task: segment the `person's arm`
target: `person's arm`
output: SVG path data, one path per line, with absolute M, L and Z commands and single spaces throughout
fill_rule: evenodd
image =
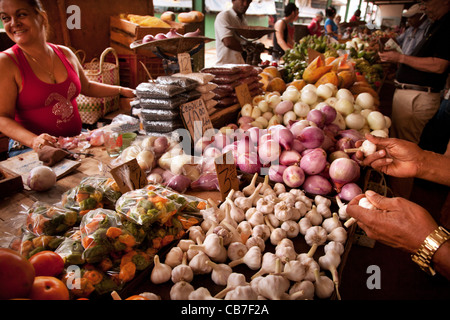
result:
M 363 159 L 362 153 L 359 150 L 356 155 L 358 159 L 361 159 L 363 165 L 371 166 L 375 169 L 380 171 L 385 174 L 397 177 L 404 178 L 416 177 L 444 185 L 450 186 L 450 158 L 444 155 L 421 149 L 417 144 L 405 140 L 392 138 L 382 138 L 367 134 L 365 137 L 377 146 L 377 151 L 373 154 Z M 357 142 L 356 147 L 360 146 L 361 142 Z
M 131 98 L 135 96 L 133 90 L 130 88 L 121 87 L 121 86 L 105 84 L 93 81 L 91 81 L 87 78 L 79 61 L 75 54 L 67 47 L 59 46 L 75 69 L 76 69 L 81 83 L 81 93 L 86 96 L 91 97 L 105 97 L 114 96 L 119 94 L 123 96 Z
M 37 135 L 26 129 L 14 120 L 16 101 L 19 91 L 18 83 L 21 83 L 21 76 L 17 67 L 12 60 L 5 55 L 0 55 L 0 70 L 2 70 L 2 75 L 0 78 L 0 100 L 0 124 L 1 132 L 8 137 L 19 142 L 28 147 L 38 150 L 40 146 L 47 145 L 53 146 L 57 141 L 57 138 L 46 134 Z
M 284 20 L 280 20 L 276 22 L 275 27 L 275 35 L 277 39 L 277 41 L 281 48 L 285 51 L 291 49 L 291 48 L 285 40 L 283 36 L 284 32 L 287 28 L 287 25 L 285 21 Z
M 449 65 L 449 61 L 444 59 L 433 57 L 418 57 L 406 55 L 400 53 L 396 51 L 387 51 L 378 53 L 382 62 L 402 63 L 420 71 L 441 74 L 447 71 Z
M 242 52 L 243 50 L 242 46 L 239 40 L 238 40 L 233 36 L 229 36 L 231 37 L 226 37 L 222 39 L 223 44 L 228 48 L 239 52 Z
M 416 253 L 424 241 L 438 226 L 430 214 L 422 207 L 408 200 L 401 198 L 390 198 L 384 197 L 372 191 L 367 191 L 365 194 L 357 196 L 348 204 L 346 212 L 352 217 L 356 219 L 358 224 L 366 233 L 368 237 L 392 247 L 403 250 L 412 254 Z M 450 243 L 447 241 L 437 250 L 432 259 L 435 270 L 450 280 L 450 260 L 449 247 Z M 367 209 L 358 205 L 358 200 L 365 196 L 377 209 Z

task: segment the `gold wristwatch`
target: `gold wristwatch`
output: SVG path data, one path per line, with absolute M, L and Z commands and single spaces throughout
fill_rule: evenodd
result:
M 421 246 L 416 253 L 411 256 L 412 260 L 417 264 L 418 264 L 421 269 L 429 274 L 434 276 L 436 273 L 431 266 L 432 257 L 439 248 L 445 242 L 450 239 L 450 234 L 447 230 L 440 226 L 434 231 L 426 238 Z

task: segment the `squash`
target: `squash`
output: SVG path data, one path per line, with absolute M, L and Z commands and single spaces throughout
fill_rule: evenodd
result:
M 202 22 L 204 19 L 204 14 L 202 12 L 198 11 L 190 11 L 196 15 L 196 21 L 194 22 Z
M 329 71 L 331 72 L 328 72 L 319 78 L 319 79 L 315 84 L 316 87 L 320 87 L 318 86 L 322 84 L 330 83 L 338 87 L 340 83 L 340 80 L 337 73 L 333 71 Z
M 190 23 L 197 22 L 197 18 L 198 20 L 197 14 L 191 11 L 192 12 L 183 12 L 178 14 L 178 21 L 182 23 Z

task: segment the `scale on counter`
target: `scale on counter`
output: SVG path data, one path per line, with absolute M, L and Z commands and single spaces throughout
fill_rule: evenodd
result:
M 215 40 L 204 36 L 198 36 L 194 37 L 180 37 L 157 40 L 144 43 L 140 40 L 133 42 L 130 46 L 131 49 L 135 49 L 139 48 L 144 49 L 151 50 L 153 54 L 162 59 L 165 72 L 168 75 L 179 72 L 178 54 L 183 53 L 188 53 L 191 57 L 202 49 L 206 43 L 213 41 Z
M 274 48 L 266 48 L 263 43 L 256 41 L 264 36 L 269 34 L 275 32 L 275 29 L 266 27 L 256 26 L 247 26 L 243 27 L 226 27 L 234 32 L 238 37 L 245 41 L 244 50 L 247 54 L 246 59 L 246 63 L 248 64 L 257 66 L 261 64 L 261 60 L 260 56 L 266 49 L 271 55 Z

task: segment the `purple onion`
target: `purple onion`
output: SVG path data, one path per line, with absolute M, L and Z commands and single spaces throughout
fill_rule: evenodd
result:
M 241 155 L 256 151 L 256 148 L 254 144 L 252 143 L 248 134 L 245 134 L 240 141 L 237 142 L 237 149 L 238 155 Z
M 256 127 L 251 127 L 253 128 L 248 129 L 246 133 L 250 138 L 250 143 L 255 144 L 255 145 L 258 144 L 259 139 L 262 135 L 262 131 L 260 128 Z
M 333 149 L 331 148 L 335 147 L 335 141 L 329 134 L 325 134 L 324 137 L 324 141 L 321 146 L 321 148 L 327 151 Z
M 296 151 L 300 153 L 301 153 L 306 149 L 302 143 L 297 139 L 294 139 L 292 144 L 292 148 L 291 149 Z
M 225 134 L 221 133 L 217 133 L 217 134 L 213 136 L 213 145 L 220 150 L 221 150 L 227 145 L 231 143 L 231 141 L 229 137 Z
M 199 178 L 191 183 L 191 189 L 195 190 L 208 191 L 212 191 L 217 190 L 219 189 L 219 185 L 218 181 L 217 174 L 212 172 L 207 172 L 202 174 Z
M 364 136 L 358 131 L 354 129 L 346 129 L 348 130 L 343 130 L 339 132 L 339 136 L 342 138 L 347 137 L 345 138 L 349 138 L 355 143 L 356 141 L 363 140 L 364 140 Z
M 306 148 L 311 149 L 317 148 L 321 146 L 324 140 L 324 135 L 323 130 L 317 127 L 309 126 L 311 127 L 307 127 L 302 130 L 297 138 Z
M 246 153 L 238 155 L 237 164 L 238 166 L 241 171 L 252 174 L 259 172 L 261 165 L 259 158 L 256 152 L 249 152 L 251 153 Z
M 293 141 L 294 140 L 294 136 L 290 130 L 286 128 L 280 128 L 273 133 L 274 140 L 278 142 L 284 150 L 291 150 Z
M 361 188 L 355 183 L 348 183 L 343 186 L 342 187 L 340 193 L 337 195 L 339 196 L 341 200 L 347 201 L 351 201 L 354 197 L 363 193 Z
M 262 164 L 267 164 L 272 162 L 276 160 L 280 157 L 281 152 L 281 148 L 279 143 L 277 141 L 273 140 L 268 140 L 258 146 L 258 154 Z
M 338 158 L 331 163 L 329 171 L 330 177 L 335 185 L 338 192 L 340 192 L 342 186 L 348 183 L 356 181 L 360 175 L 360 167 L 355 161 L 348 158 Z
M 328 105 L 325 105 L 320 108 L 320 111 L 324 114 L 325 118 L 325 125 L 329 125 L 330 124 L 336 119 L 337 113 L 336 109 Z
M 329 180 L 320 175 L 311 175 L 313 176 L 308 176 L 305 180 L 302 186 L 302 189 L 306 192 L 311 194 L 320 195 L 326 195 L 330 194 L 332 190 L 332 186 Z
M 180 193 L 184 193 L 189 187 L 191 183 L 191 181 L 187 176 L 181 175 L 175 175 L 164 184 L 168 187 Z
M 282 151 L 280 156 L 279 161 L 281 165 L 288 166 L 296 164 L 299 164 L 302 157 L 299 152 L 298 152 L 294 150 L 286 150 Z
M 301 120 L 295 122 L 289 126 L 289 130 L 293 133 L 294 137 L 298 137 L 303 129 L 310 126 L 309 121 L 305 120 Z
M 347 137 L 342 137 L 344 138 L 341 138 L 336 142 L 335 147 L 336 150 L 344 151 L 346 149 L 354 148 L 355 144 L 353 140 L 351 138 Z
M 283 183 L 283 173 L 287 167 L 288 166 L 280 165 L 273 165 L 271 166 L 270 166 L 268 174 L 269 175 L 269 179 L 274 182 Z
M 314 109 L 310 110 L 307 116 L 307 120 L 312 122 L 316 124 L 319 128 L 323 128 L 325 124 L 325 114 L 321 111 L 317 109 Z
M 313 175 L 318 174 L 324 170 L 326 166 L 327 162 L 327 155 L 324 150 L 320 148 L 316 148 L 302 157 L 300 161 L 300 166 L 307 175 Z
M 333 137 L 336 137 L 339 133 L 341 130 L 339 126 L 333 123 L 326 125 L 323 130 L 330 133 Z
M 305 180 L 305 175 L 302 169 L 295 165 L 293 165 L 286 168 L 283 173 L 283 181 L 288 187 L 293 188 L 297 188 L 301 186 Z

